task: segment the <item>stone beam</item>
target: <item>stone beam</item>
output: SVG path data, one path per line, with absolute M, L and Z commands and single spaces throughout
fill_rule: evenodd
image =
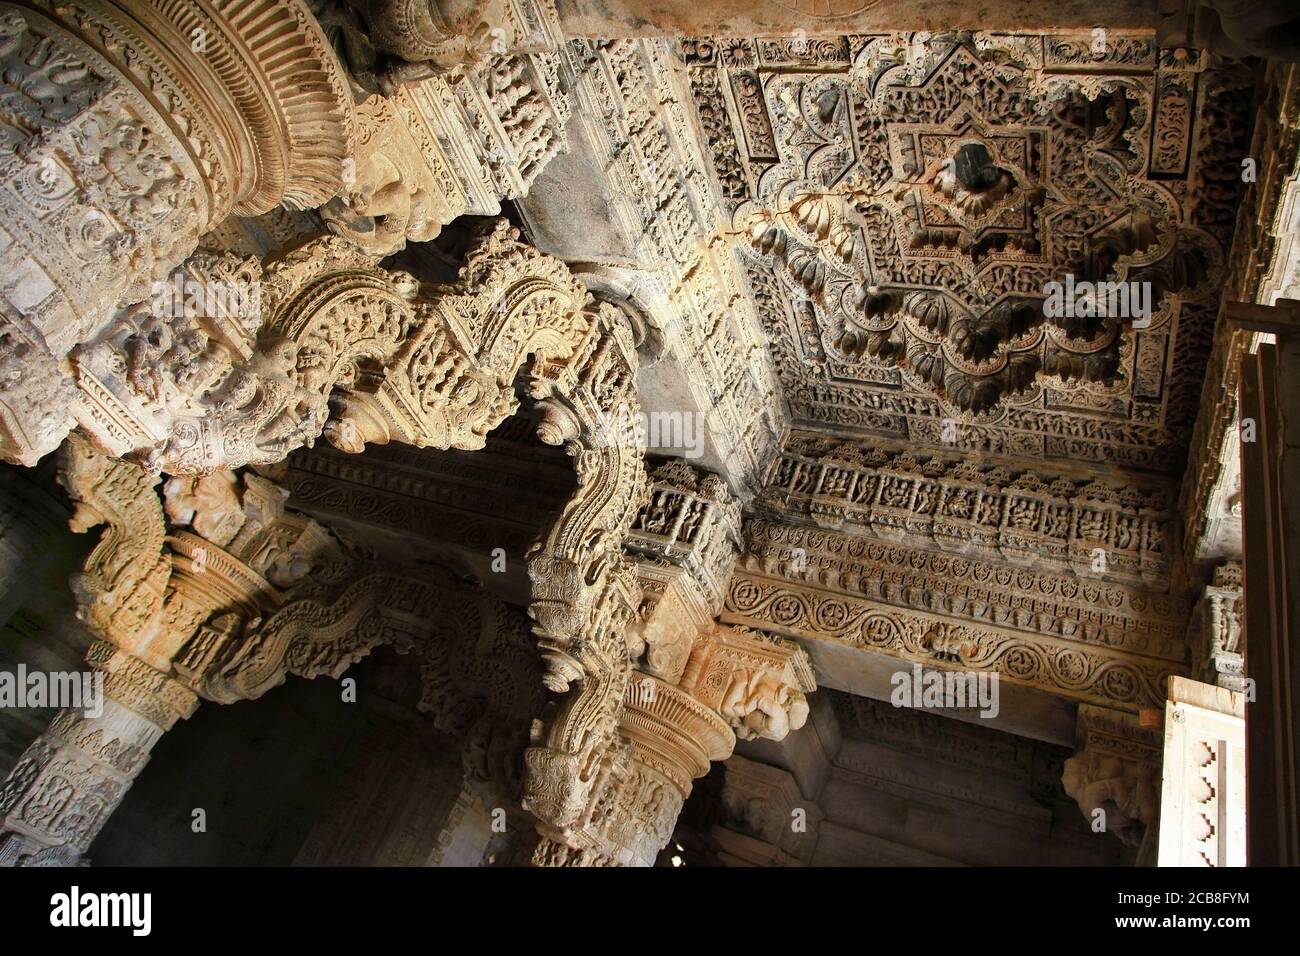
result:
M 1157 23 L 1155 0 L 1003 0 L 978 6 L 958 0 L 929 0 L 907 3 L 873 0 L 713 0 L 704 4 L 690 0 L 556 0 L 561 22 L 566 35 L 590 37 L 684 36 L 771 36 L 803 33 L 805 37 L 898 31 L 988 30 L 993 31 L 1089 32 L 1093 27 L 1155 33 Z
M 747 571 L 733 575 L 722 620 L 797 638 L 809 648 L 819 643 L 892 659 L 896 670 L 908 671 L 915 665 L 923 669 L 998 674 L 1003 694 L 1015 687 L 1031 688 L 1068 701 L 1105 705 L 1135 712 L 1162 704 L 1166 677 L 1187 671 L 1181 659 L 1173 660 L 1121 652 L 1105 645 L 1070 640 L 1002 625 L 977 624 L 943 612 L 904 609 L 884 602 Z M 879 659 L 850 656 L 859 688 L 878 688 L 883 671 Z M 1059 741 L 1059 713 L 1031 735 Z

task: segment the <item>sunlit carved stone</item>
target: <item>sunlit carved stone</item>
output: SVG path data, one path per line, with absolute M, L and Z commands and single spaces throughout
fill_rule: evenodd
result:
M 232 213 L 261 213 L 281 203 L 303 209 L 321 204 L 338 190 L 351 130 L 352 105 L 341 69 L 304 2 L 286 0 L 266 16 L 251 16 L 252 0 L 225 0 L 211 5 L 135 5 L 98 0 L 74 8 L 41 2 L 0 7 L 5 83 L 21 107 L 5 130 L 6 179 L 16 184 L 0 208 L 0 270 L 5 274 L 0 359 L 21 363 L 49 382 L 39 397 L 11 372 L 0 386 L 0 455 L 29 465 L 55 447 L 75 421 L 127 438 L 109 403 L 72 403 L 66 353 L 101 329 L 117 306 L 137 302 L 196 246 L 200 234 Z
M 295 678 L 376 677 L 380 726 L 401 712 L 400 739 L 351 768 L 386 775 L 407 759 L 427 761 L 398 788 L 337 795 L 296 859 L 327 862 L 338 816 L 365 818 L 342 843 L 375 834 L 378 820 L 419 820 L 430 841 L 402 861 L 615 865 L 1152 861 L 1162 755 L 1156 707 L 1224 731 L 1219 739 L 1166 725 L 1164 843 L 1192 862 L 1240 863 L 1239 802 L 1206 792 L 1204 766 L 1240 768 L 1239 706 L 1195 706 L 1186 676 L 1249 692 L 1267 683 L 1254 727 L 1285 727 L 1284 602 L 1266 565 L 1288 549 L 1278 411 L 1295 391 L 1270 363 L 1294 358 L 1300 95 L 1286 4 L 1197 0 L 1061 9 L 1031 0 L 981 7 L 781 2 L 658 3 L 635 13 L 618 0 L 203 0 L 13 0 L 0 6 L 0 458 L 29 466 L 57 447 L 74 530 L 97 535 L 72 583 L 68 617 L 47 628 L 44 582 L 28 600 L 18 562 L 35 552 L 11 509 L 0 517 L 6 616 L 21 653 L 49 664 L 69 642 L 106 681 L 102 716 L 64 709 L 30 747 L 0 728 L 12 772 L 0 786 L 0 864 L 79 863 L 166 731 L 198 705 L 256 701 Z M 892 677 L 916 669 L 991 683 L 997 714 L 950 706 L 926 715 L 887 705 Z M 1255 818 L 1291 833 L 1283 780 Z M 639 418 L 693 427 L 650 440 L 620 427 Z M 934 812 L 963 834 L 961 845 L 913 822 Z M 719 789 L 694 783 L 729 758 Z M 1242 554 L 1242 524 L 1267 545 Z

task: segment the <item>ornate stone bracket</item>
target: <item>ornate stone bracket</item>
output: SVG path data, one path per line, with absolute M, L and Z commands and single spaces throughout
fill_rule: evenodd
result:
M 1195 668 L 1195 676 L 1208 683 L 1239 692 L 1246 689 L 1246 676 L 1244 670 L 1244 645 L 1242 629 L 1243 600 L 1241 564 L 1234 562 L 1225 562 L 1215 569 L 1213 576 L 1193 610 L 1188 630 L 1188 642 Z
M 1077 801 L 1083 814 L 1098 832 L 1111 832 L 1127 845 L 1137 847 L 1142 843 L 1148 828 L 1156 824 L 1160 805 L 1160 771 L 1163 740 L 1160 727 L 1143 726 L 1137 715 L 1085 705 L 1079 707 L 1077 730 L 1080 750 L 1065 762 L 1062 780 L 1067 794 Z

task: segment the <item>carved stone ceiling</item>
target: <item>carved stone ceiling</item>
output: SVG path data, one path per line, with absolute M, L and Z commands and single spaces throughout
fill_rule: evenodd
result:
M 679 44 L 707 147 L 795 427 L 844 436 L 883 437 L 994 454 L 1181 473 L 1200 396 L 1246 156 L 1254 75 L 1237 65 L 1157 49 L 1153 39 L 1110 34 L 1102 38 L 996 34 L 855 36 L 827 39 L 689 39 Z M 1052 282 L 1150 283 L 1150 317 L 1047 315 Z

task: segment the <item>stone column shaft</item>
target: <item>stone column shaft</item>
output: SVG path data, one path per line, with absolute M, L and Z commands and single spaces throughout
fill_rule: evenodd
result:
M 101 642 L 92 646 L 87 658 L 98 680 L 102 680 L 102 699 L 91 701 L 91 709 L 64 709 L 23 755 L 0 789 L 0 865 L 74 864 L 80 859 L 144 766 L 155 743 L 179 718 L 190 716 L 197 705 L 197 697 L 174 680 L 114 646 Z

